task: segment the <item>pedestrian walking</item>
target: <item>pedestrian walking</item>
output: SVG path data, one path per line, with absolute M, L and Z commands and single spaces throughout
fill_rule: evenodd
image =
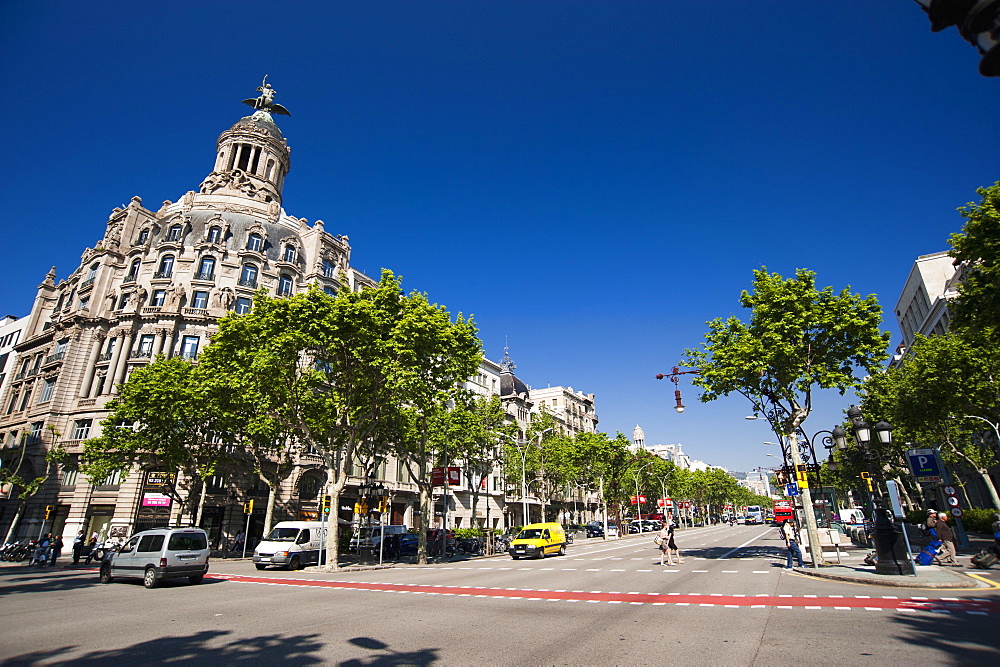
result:
M 936 536 L 935 527 L 937 523 L 937 517 L 938 513 L 935 509 L 931 508 L 928 512 L 924 527 L 926 533 L 932 536 Z
M 61 554 L 62 549 L 64 545 L 60 534 L 52 540 L 50 547 L 50 553 L 48 565 L 51 567 L 55 567 L 56 561 Z
M 804 563 L 801 550 L 792 528 L 787 525 L 787 518 L 779 523 L 778 528 L 779 534 L 786 544 L 786 569 L 792 569 L 793 557 L 797 562 L 799 567 L 804 567 Z
M 245 533 L 242 529 L 239 534 L 235 538 L 232 547 L 231 551 L 236 552 L 242 552 L 246 537 Z
M 995 513 L 994 516 L 995 520 L 991 526 L 994 537 L 994 541 L 993 550 L 996 556 L 1000 557 L 1000 513 Z
M 675 556 L 678 564 L 682 564 L 684 562 L 680 555 L 679 550 L 675 542 L 674 536 L 676 524 L 674 521 L 672 513 L 668 513 L 665 522 L 665 527 L 668 532 L 667 546 L 668 548 L 668 559 L 671 565 L 673 564 L 671 556 Z
M 956 552 L 954 544 L 954 534 L 952 529 L 948 524 L 948 515 L 945 513 L 939 513 L 935 527 L 938 539 L 942 542 L 941 553 L 938 557 L 938 564 L 953 566 L 961 566 L 956 559 Z
M 73 564 L 78 564 L 81 558 L 85 541 L 85 534 L 83 530 L 80 530 L 75 537 L 72 544 L 73 556 Z
M 660 551 L 660 566 L 664 565 L 664 559 L 666 558 L 668 565 L 674 565 L 669 545 L 671 537 L 671 533 L 667 526 L 669 525 L 666 521 L 657 535 L 657 544 Z

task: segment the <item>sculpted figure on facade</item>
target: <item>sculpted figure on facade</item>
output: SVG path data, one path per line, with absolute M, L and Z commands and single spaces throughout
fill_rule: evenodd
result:
M 173 283 L 167 291 L 165 306 L 169 310 L 178 310 L 186 294 L 186 292 L 181 284 L 174 285 Z

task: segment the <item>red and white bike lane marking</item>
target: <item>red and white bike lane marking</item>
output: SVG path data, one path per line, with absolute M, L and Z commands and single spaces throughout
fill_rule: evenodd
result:
M 619 592 L 544 590 L 433 585 L 400 584 L 255 577 L 238 575 L 209 574 L 209 577 L 239 583 L 417 594 L 531 600 L 568 601 L 599 603 L 689 606 L 716 606 L 728 608 L 761 608 L 772 607 L 780 609 L 802 608 L 848 610 L 855 609 L 909 612 L 926 611 L 942 613 L 961 612 L 979 615 L 1000 614 L 1000 599 L 971 598 L 967 599 L 952 598 L 932 599 L 917 597 L 906 598 L 836 597 L 767 595 L 745 596 L 741 595 Z

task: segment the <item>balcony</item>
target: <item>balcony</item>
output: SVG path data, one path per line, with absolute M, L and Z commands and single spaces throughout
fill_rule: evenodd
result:
M 172 275 L 172 270 L 167 270 L 165 271 L 158 271 L 153 274 L 153 279 L 170 279 Z
M 292 293 L 292 289 L 290 288 L 285 288 L 283 289 L 279 289 L 277 292 L 277 296 L 284 297 L 290 296 Z
M 109 361 L 112 357 L 114 353 L 113 351 L 109 351 L 100 355 L 97 360 L 99 362 Z
M 65 356 L 65 351 L 61 351 L 50 355 L 45 358 L 43 362 L 43 366 L 62 361 Z
M 133 283 L 137 280 L 137 275 L 133 274 L 129 274 L 123 279 L 122 283 L 123 285 Z
M 194 275 L 194 280 L 205 281 L 214 281 L 214 271 L 209 272 L 199 272 Z
M 96 280 L 96 277 L 91 277 L 81 283 L 79 289 L 81 292 L 93 286 Z
M 198 317 L 208 317 L 208 310 L 204 308 L 183 308 L 183 314 L 187 316 Z
M 140 349 L 134 351 L 130 353 L 129 358 L 132 359 L 150 359 L 152 355 L 152 349 Z
M 152 314 L 157 314 L 161 312 L 162 308 L 161 306 L 149 306 L 141 308 L 141 312 L 143 315 Z
M 237 284 L 242 287 L 257 288 L 257 278 L 241 278 Z

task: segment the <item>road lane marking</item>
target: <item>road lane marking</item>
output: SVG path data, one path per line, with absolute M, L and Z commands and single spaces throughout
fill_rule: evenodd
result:
M 236 583 L 298 587 L 310 587 L 369 592 L 393 592 L 405 594 L 474 597 L 488 597 L 523 600 L 528 593 L 532 600 L 551 600 L 620 603 L 629 602 L 666 603 L 671 602 L 679 606 L 704 605 L 759 608 L 772 607 L 784 609 L 802 608 L 817 609 L 897 611 L 911 613 L 922 611 L 937 613 L 963 612 L 978 615 L 1000 615 L 1000 601 L 984 598 L 962 599 L 932 599 L 925 597 L 899 598 L 893 597 L 875 598 L 849 598 L 829 596 L 803 596 L 758 594 L 750 598 L 744 595 L 660 593 L 653 594 L 592 591 L 549 591 L 501 588 L 380 583 L 283 578 L 266 578 L 236 575 L 222 575 L 210 574 L 210 578 Z

